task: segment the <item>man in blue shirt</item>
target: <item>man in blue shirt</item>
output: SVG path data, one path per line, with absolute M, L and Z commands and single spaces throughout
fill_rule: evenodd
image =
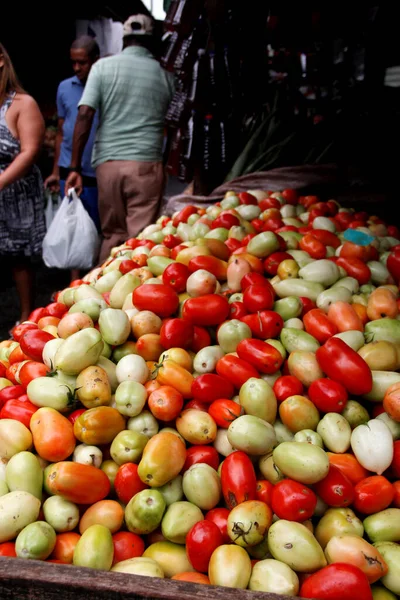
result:
M 71 46 L 70 55 L 75 76 L 61 82 L 58 88 L 57 95 L 58 128 L 56 140 L 53 173 L 45 180 L 45 186 L 54 191 L 60 190 L 61 196 L 64 196 L 65 186 L 65 181 L 68 177 L 73 143 L 73 134 L 78 111 L 78 105 L 81 99 L 88 76 L 92 66 L 99 58 L 100 53 L 98 45 L 94 39 L 88 36 L 81 36 Z M 83 179 L 83 190 L 81 194 L 81 201 L 99 230 L 100 228 L 98 209 L 97 184 L 95 172 L 91 165 L 92 150 L 95 138 L 98 122 L 96 116 L 87 142 L 84 150 L 80 168 Z

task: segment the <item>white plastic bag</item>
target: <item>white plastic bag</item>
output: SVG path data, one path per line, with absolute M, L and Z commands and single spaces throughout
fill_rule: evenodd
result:
M 46 230 L 48 230 L 61 204 L 61 197 L 58 193 L 57 197 L 48 190 L 46 190 L 46 201 L 45 214 Z
M 48 230 L 43 242 L 43 259 L 47 267 L 63 269 L 89 269 L 94 265 L 98 252 L 100 239 L 94 224 L 74 190 L 70 190 L 63 200 Z

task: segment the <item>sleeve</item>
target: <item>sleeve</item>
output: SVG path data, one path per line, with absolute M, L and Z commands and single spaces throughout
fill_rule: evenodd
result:
M 62 88 L 63 88 L 62 83 L 58 87 L 56 100 L 57 108 L 57 115 L 59 119 L 65 119 L 66 117 L 66 111 L 63 97 L 63 93 Z
M 168 72 L 166 73 L 167 77 L 167 82 L 170 96 L 169 100 L 171 101 L 175 93 L 176 89 L 176 80 L 174 74 Z
M 101 77 L 100 66 L 97 62 L 91 69 L 88 79 L 85 86 L 83 94 L 78 106 L 88 106 L 96 110 L 99 108 L 101 99 Z

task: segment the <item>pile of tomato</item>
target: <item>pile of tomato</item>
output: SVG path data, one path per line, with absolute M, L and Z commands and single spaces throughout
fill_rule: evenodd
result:
M 228 193 L 221 202 L 205 209 L 189 205 L 171 217 L 165 217 L 116 249 L 103 265 L 56 294 L 55 302 L 38 309 L 13 331 L 13 339 L 0 342 L 0 555 L 76 565 L 83 567 L 323 600 L 394 600 L 400 592 L 400 231 L 377 218 L 286 189 L 282 193 L 254 190 L 248 193 Z

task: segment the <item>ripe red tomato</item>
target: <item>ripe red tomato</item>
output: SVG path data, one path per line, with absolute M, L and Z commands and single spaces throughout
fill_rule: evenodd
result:
M 229 230 L 231 227 L 240 225 L 240 220 L 234 215 L 226 212 L 220 214 L 212 223 L 211 229 L 224 228 Z
M 392 250 L 389 255 L 386 264 L 389 271 L 392 276 L 396 282 L 400 282 L 400 248 L 395 248 L 397 249 Z
M 143 540 L 140 536 L 130 532 L 121 531 L 112 535 L 114 550 L 113 565 L 132 558 L 140 557 L 143 555 L 145 548 L 145 544 Z
M 168 285 L 162 284 L 147 284 L 137 287 L 133 293 L 133 305 L 139 310 L 148 310 L 163 318 L 172 316 L 178 309 L 179 305 L 179 298 L 175 290 Z
M 314 237 L 312 233 L 306 233 L 302 239 L 300 240 L 299 245 L 300 249 L 308 253 L 312 258 L 317 259 L 322 259 L 326 257 L 326 248 L 323 243 L 319 241 L 316 237 Z
M 309 311 L 314 309 L 317 308 L 316 304 L 311 299 L 303 297 L 300 297 L 303 307 L 301 317 L 303 318 Z
M 400 479 L 400 440 L 396 440 L 394 443 L 394 453 L 392 463 L 390 468 L 391 472 L 392 473 L 394 478 L 399 479 Z M 0 392 L 0 406 L 1 404 L 1 393 L 3 392 Z
M 243 302 L 234 302 L 230 304 L 230 318 L 233 319 L 239 319 L 239 320 L 244 316 L 248 314 L 244 304 Z
M 0 412 L 0 419 L 13 419 L 22 423 L 30 430 L 30 422 L 33 415 L 39 408 L 30 402 L 26 395 L 26 400 L 21 400 L 22 397 L 15 399 L 8 400 L 4 405 Z
M 208 404 L 197 399 L 193 399 L 184 404 L 184 410 L 192 409 L 204 411 L 202 412 L 208 412 L 209 404 Z
M 332 337 L 321 347 L 316 352 L 316 357 L 319 364 L 324 373 L 330 378 L 342 384 L 350 394 L 360 395 L 369 393 L 372 388 L 372 375 L 369 367 L 362 357 L 339 338 Z
M 329 507 L 342 508 L 349 506 L 354 501 L 354 488 L 351 482 L 337 466 L 330 464 L 328 475 L 322 480 L 314 485 L 315 492 Z
M 292 257 L 289 253 L 285 252 L 275 252 L 268 256 L 264 261 L 264 269 L 267 274 L 273 277 L 277 275 L 277 271 L 280 264 L 283 260 L 292 259 Z
M 302 585 L 299 594 L 303 598 L 326 600 L 353 600 L 357 599 L 368 600 L 373 600 L 372 591 L 367 576 L 358 567 L 345 563 L 334 563 L 323 568 L 308 577 Z
M 283 362 L 283 358 L 280 352 L 274 347 L 272 345 L 257 339 L 244 339 L 238 345 L 236 351 L 239 357 L 254 366 L 260 373 L 273 374 L 279 370 Z
M 34 361 L 42 362 L 42 355 L 44 347 L 48 341 L 54 339 L 54 336 L 44 331 L 38 329 L 36 330 L 29 330 L 24 333 L 20 340 L 21 349 L 26 355 Z
M 194 325 L 205 327 L 221 325 L 228 317 L 230 310 L 229 301 L 223 296 L 211 294 L 195 298 L 188 299 L 184 304 L 182 313 L 185 320 L 190 322 Z
M 230 252 L 231 253 L 232 253 L 236 250 L 242 246 L 242 243 L 234 238 L 230 238 L 224 242 L 225 244 L 228 248 Z
M 400 481 L 397 481 L 392 484 L 393 486 L 394 492 L 394 496 L 392 504 L 394 508 L 400 508 Z
M 270 208 L 275 208 L 279 209 L 281 208 L 281 204 L 277 198 L 272 197 L 268 197 L 268 198 L 263 199 L 259 204 L 260 209 L 264 212 Z
M 238 196 L 241 204 L 250 205 L 257 205 L 258 203 L 257 198 L 250 193 L 246 192 L 240 192 Z
M 208 521 L 215 523 L 219 529 L 222 535 L 224 545 L 225 544 L 230 544 L 231 542 L 230 538 L 227 531 L 227 522 L 230 511 L 226 508 L 215 508 L 206 513 L 205 518 Z
M 274 304 L 274 292 L 270 288 L 265 285 L 251 285 L 245 289 L 243 296 L 243 302 L 247 311 L 250 313 L 256 313 L 260 311 L 272 309 Z
M 181 223 L 187 223 L 188 218 L 193 214 L 197 214 L 198 210 L 195 206 L 191 205 L 187 205 L 174 217 L 173 222 L 173 226 L 176 227 Z
M 88 409 L 78 409 L 74 411 L 67 417 L 69 421 L 73 424 L 75 423 L 75 421 Z
M 340 246 L 340 241 L 338 237 L 333 233 L 327 230 L 319 229 L 312 229 L 312 235 L 322 243 L 326 246 L 330 246 L 336 249 Z
M 294 205 L 298 204 L 298 194 L 297 190 L 293 189 L 286 189 L 282 191 L 282 195 L 285 200 L 287 204 Z
M 141 491 L 148 489 L 148 486 L 142 482 L 138 474 L 138 465 L 131 463 L 127 463 L 120 466 L 117 473 L 114 483 L 114 487 L 118 497 L 124 504 L 128 504 L 132 497 Z
M 219 456 L 217 450 L 212 446 L 205 446 L 200 445 L 196 446 L 192 446 L 187 450 L 185 463 L 181 473 L 185 473 L 189 468 L 195 464 L 203 463 L 207 464 L 213 468 L 214 470 L 218 470 L 219 464 Z
M 216 548 L 223 544 L 223 537 L 221 532 L 216 524 L 209 520 L 203 520 L 195 524 L 188 533 L 186 539 L 186 551 L 190 562 L 196 571 L 203 573 L 207 573 L 211 556 Z
M 65 304 L 61 303 L 56 302 L 49 304 L 46 308 L 47 315 L 53 317 L 59 318 L 61 319 L 64 314 L 68 311 L 68 307 Z
M 17 557 L 15 549 L 15 542 L 5 542 L 0 544 L 0 556 L 7 557 Z
M 226 355 L 217 362 L 216 370 L 219 375 L 229 381 L 238 389 L 240 389 L 244 383 L 253 377 L 258 378 L 260 373 L 248 362 L 234 355 Z M 222 395 L 228 397 L 228 395 Z
M 310 488 L 303 484 L 289 479 L 284 479 L 276 484 L 272 489 L 271 507 L 273 511 L 279 518 L 291 521 L 302 522 L 312 517 L 314 513 L 317 503 L 317 496 Z
M 272 286 L 268 280 L 261 274 L 256 272 L 252 272 L 247 274 L 242 278 L 240 283 L 242 291 L 243 292 L 248 288 L 253 285 L 262 285 L 270 288 L 273 290 Z
M 0 409 L 7 402 L 12 399 L 16 399 L 25 394 L 25 388 L 20 384 L 12 386 L 8 386 L 0 390 Z
M 271 507 L 272 495 L 272 491 L 274 487 L 272 483 L 267 480 L 257 480 L 257 488 L 256 492 L 257 496 L 257 500 L 264 502 Z
M 163 245 L 169 249 L 172 249 L 181 244 L 183 240 L 180 237 L 170 234 L 166 236 L 165 237 L 163 241 Z
M 222 464 L 221 473 L 221 479 L 222 491 L 227 507 L 231 509 L 240 504 L 249 500 L 255 500 L 257 496 L 257 481 L 253 465 L 247 454 L 241 451 L 236 451 L 228 456 Z
M 303 321 L 306 332 L 313 336 L 319 342 L 322 344 L 326 342 L 329 338 L 339 332 L 336 326 L 321 309 L 316 308 L 307 312 L 303 317 Z
M 191 350 L 196 353 L 198 353 L 202 349 L 211 345 L 211 339 L 210 335 L 206 329 L 198 326 L 193 326 L 193 341 L 191 346 Z
M 299 379 L 294 376 L 290 375 L 283 375 L 276 380 L 273 386 L 273 390 L 278 402 L 282 402 L 292 395 L 302 395 L 304 390 L 303 386 Z
M 20 342 L 20 341 L 22 337 L 27 331 L 32 330 L 38 330 L 38 327 L 36 323 L 30 322 L 24 322 L 19 325 L 15 326 L 12 331 L 12 335 L 14 340 L 18 342 Z
M 21 368 L 19 372 L 19 377 L 22 386 L 26 388 L 31 381 L 37 378 L 46 376 L 49 371 L 49 369 L 46 365 L 41 362 L 27 361 Z
M 194 330 L 192 325 L 180 318 L 176 318 L 172 319 L 169 319 L 164 322 L 161 328 L 160 335 L 160 341 L 162 346 L 166 349 L 175 348 L 180 347 L 178 348 L 189 349 L 193 342 Z
M 184 402 L 182 394 L 171 386 L 161 386 L 151 393 L 148 399 L 148 405 L 151 412 L 156 419 L 165 422 L 171 421 L 177 418 L 182 410 Z
M 253 336 L 264 340 L 276 338 L 282 331 L 284 324 L 282 317 L 274 311 L 262 311 L 256 314 L 246 315 L 240 319 L 249 326 L 252 332 Z
M 235 392 L 234 387 L 230 381 L 223 376 L 211 373 L 207 373 L 201 375 L 194 379 L 192 386 L 192 395 L 193 397 L 209 404 L 220 398 L 226 398 L 231 399 L 234 395 Z
M 371 276 L 371 272 L 368 266 L 363 261 L 358 258 L 345 258 L 339 257 L 335 264 L 341 267 L 345 270 L 348 276 L 353 277 L 357 280 L 360 285 L 366 285 L 370 280 Z
M 47 316 L 47 311 L 44 307 L 40 307 L 31 312 L 31 313 L 28 318 L 28 321 L 32 322 L 37 323 L 44 317 Z
M 325 413 L 332 412 L 341 413 L 346 405 L 348 400 L 348 394 L 346 388 L 340 383 L 327 378 L 323 378 L 313 381 L 309 388 L 308 393 L 310 399 L 320 411 Z
M 242 407 L 234 401 L 226 399 L 218 399 L 213 402 L 209 407 L 208 412 L 220 428 L 228 429 L 230 425 L 233 421 L 244 413 L 244 411 Z
M 132 260 L 128 259 L 122 261 L 119 266 L 119 271 L 124 275 L 130 272 L 136 268 L 137 268 L 137 264 Z
M 385 477 L 376 475 L 377 476 L 368 477 L 357 484 L 354 489 L 355 493 L 353 504 L 355 510 L 368 515 L 379 512 L 389 507 L 394 499 L 395 491 L 393 486 Z
M 263 231 L 270 231 L 274 232 L 278 230 L 284 226 L 284 223 L 281 217 L 276 216 L 272 216 L 270 217 L 264 221 L 264 224 Z

